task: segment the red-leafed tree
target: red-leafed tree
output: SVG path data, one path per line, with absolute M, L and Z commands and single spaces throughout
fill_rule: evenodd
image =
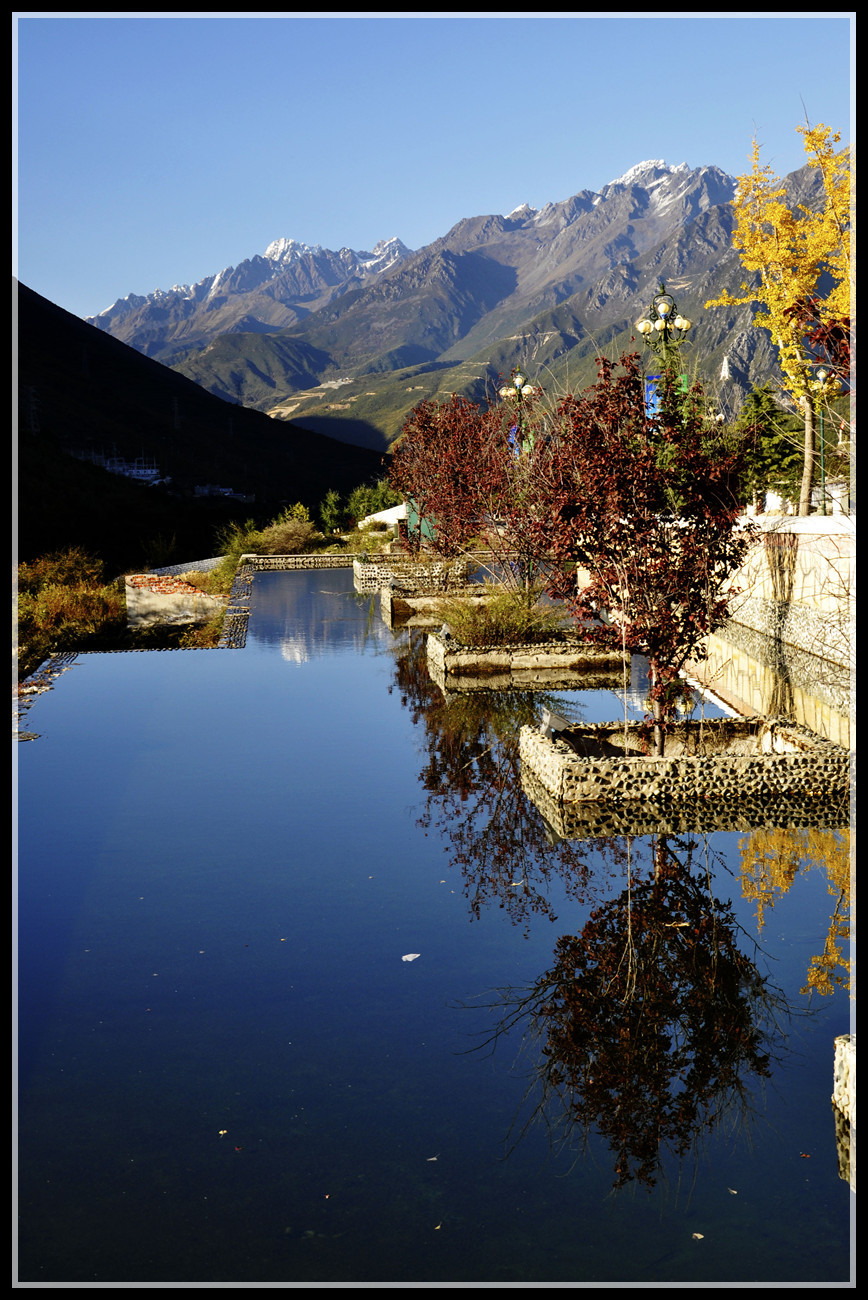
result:
M 454 395 L 447 404 L 422 403 L 408 420 L 393 461 L 391 479 L 428 523 L 432 548 L 449 559 L 462 553 L 472 538 L 485 537 L 501 580 L 535 600 L 541 589 L 565 604 L 580 635 L 591 643 L 648 657 L 655 752 L 662 755 L 665 735 L 684 689 L 679 674 L 689 660 L 703 657 L 705 636 L 724 621 L 728 609 L 725 585 L 747 552 L 749 533 L 738 525 L 740 448 L 723 442 L 705 416 L 704 395 L 697 385 L 686 396 L 675 373 L 667 368 L 659 382 L 657 414 L 646 412 L 643 374 L 637 356 L 627 355 L 617 364 L 599 358 L 599 381 L 580 396 L 568 395 L 554 410 L 525 385 L 521 402 L 507 398 L 484 409 Z
M 497 433 L 499 424 L 493 411 L 484 409 L 454 394 L 449 402 L 441 404 L 425 401 L 415 408 L 405 424 L 391 463 L 390 483 L 408 499 L 416 518 L 408 541 L 416 549 L 426 543 L 442 558 L 453 559 L 464 553 L 481 528 L 482 494 L 496 488 L 492 480 L 501 469 Z
M 465 553 L 471 543 L 479 543 L 491 556 L 492 568 L 500 582 L 533 603 L 540 593 L 542 571 L 535 550 L 537 539 L 532 515 L 540 505 L 534 482 L 536 457 L 543 420 L 539 391 L 523 382 L 521 391 L 511 388 L 512 399 L 481 406 L 455 395 L 444 405 L 426 401 L 414 409 L 403 430 L 391 464 L 390 483 L 407 498 L 416 517 L 409 541 L 415 549 L 425 545 L 440 556 L 450 559 Z
M 662 753 L 666 728 L 674 718 L 683 689 L 679 673 L 690 659 L 702 659 L 706 635 L 725 620 L 728 609 L 726 583 L 745 556 L 751 534 L 738 524 L 741 509 L 737 494 L 741 449 L 721 442 L 704 417 L 703 393 L 697 386 L 685 396 L 676 377 L 665 372 L 660 381 L 658 414 L 646 414 L 643 377 L 637 357 L 628 354 L 617 365 L 599 358 L 599 381 L 579 397 L 567 396 L 553 415 L 553 432 L 539 452 L 534 479 L 538 503 L 528 514 L 536 534 L 538 551 L 549 559 L 548 590 L 568 605 L 581 635 L 590 642 L 647 656 L 650 668 L 650 696 L 656 754 Z

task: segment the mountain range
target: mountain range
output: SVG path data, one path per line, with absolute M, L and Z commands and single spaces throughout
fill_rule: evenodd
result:
M 483 401 L 515 365 L 553 394 L 583 388 L 596 377 L 595 356 L 642 349 L 634 329 L 662 282 L 693 326 L 685 353 L 687 368 L 700 374 L 724 413 L 735 413 L 749 389 L 776 377 L 776 353 L 766 332 L 753 328 L 751 307 L 704 309 L 705 301 L 740 287 L 746 278 L 732 244 L 736 180 L 713 165 L 694 168 L 654 160 L 642 162 L 598 192 L 587 190 L 537 209 L 525 205 L 508 214 L 464 218 L 433 243 L 414 251 L 392 237 L 368 252 L 334 251 L 279 238 L 264 252 L 198 283 L 120 300 L 88 322 L 219 396 L 349 443 L 387 451 L 414 405 L 456 392 Z M 813 208 L 822 202 L 822 179 L 808 165 L 785 179 L 789 200 Z

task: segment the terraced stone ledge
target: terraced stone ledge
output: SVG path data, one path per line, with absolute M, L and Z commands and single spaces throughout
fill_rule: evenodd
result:
M 480 606 L 493 598 L 493 593 L 486 592 L 479 583 L 462 583 L 450 587 L 448 593 L 428 594 L 408 590 L 395 582 L 380 588 L 380 609 L 384 622 L 390 627 L 405 626 L 439 628 L 443 622 L 442 614 L 438 613 L 446 596 L 450 600 L 460 598 L 470 606 Z
M 646 801 L 665 807 L 709 801 L 717 804 L 765 806 L 779 798 L 795 795 L 837 807 L 848 797 L 850 785 L 850 754 L 845 749 L 785 719 L 753 717 L 741 719 L 724 718 L 683 723 L 666 737 L 666 751 L 662 759 L 643 753 L 639 724 L 609 723 L 566 727 L 547 736 L 540 728 L 523 726 L 519 738 L 521 764 L 557 806 L 594 803 L 641 806 Z
M 473 566 L 468 559 L 437 562 L 416 560 L 404 555 L 385 553 L 358 558 L 353 561 L 354 586 L 358 592 L 375 592 L 390 586 L 405 593 L 430 594 L 451 594 L 454 589 L 465 585 Z
M 720 800 L 705 794 L 673 801 L 646 799 L 557 802 L 541 784 L 531 769 L 523 766 L 521 772 L 522 788 L 546 823 L 550 833 L 556 840 L 579 840 L 617 836 L 708 834 L 718 831 L 747 833 L 758 828 L 776 829 L 783 824 L 792 828 L 841 829 L 850 824 L 849 798 L 845 795 L 833 797 L 821 791 L 777 793 L 774 797 L 745 794 L 737 800 Z
M 441 632 L 430 632 L 427 639 L 428 668 L 433 680 L 443 687 L 456 690 L 479 688 L 493 689 L 495 685 L 516 685 L 524 678 L 540 677 L 541 683 L 551 690 L 552 682 L 560 679 L 575 686 L 577 679 L 589 688 L 616 688 L 622 685 L 625 668 L 629 675 L 629 657 L 589 645 L 573 634 L 566 633 L 559 638 L 544 643 L 471 647 L 462 645 Z

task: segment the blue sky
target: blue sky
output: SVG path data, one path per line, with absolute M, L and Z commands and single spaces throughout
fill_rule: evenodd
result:
M 395 234 L 413 249 L 430 243 L 462 218 L 564 199 L 583 189 L 597 190 L 643 159 L 717 165 L 733 175 L 749 170 L 753 135 L 763 144 L 762 159 L 783 175 L 806 162 L 797 127 L 807 116 L 854 140 L 851 35 L 853 12 L 569 13 L 382 12 L 150 13 L 12 11 L 17 110 L 15 274 L 29 287 L 76 315 L 94 315 L 125 295 L 194 282 L 260 252 L 281 235 L 331 248 L 365 249 Z

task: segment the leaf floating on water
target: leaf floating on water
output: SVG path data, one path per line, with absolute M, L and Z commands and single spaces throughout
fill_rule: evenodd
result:
M 410 953 L 402 956 L 402 961 L 406 962 L 410 962 L 415 960 L 422 954 L 416 953 Z
M 704 1234 L 698 1233 L 693 1233 L 692 1236 L 694 1240 L 700 1240 L 704 1239 Z

